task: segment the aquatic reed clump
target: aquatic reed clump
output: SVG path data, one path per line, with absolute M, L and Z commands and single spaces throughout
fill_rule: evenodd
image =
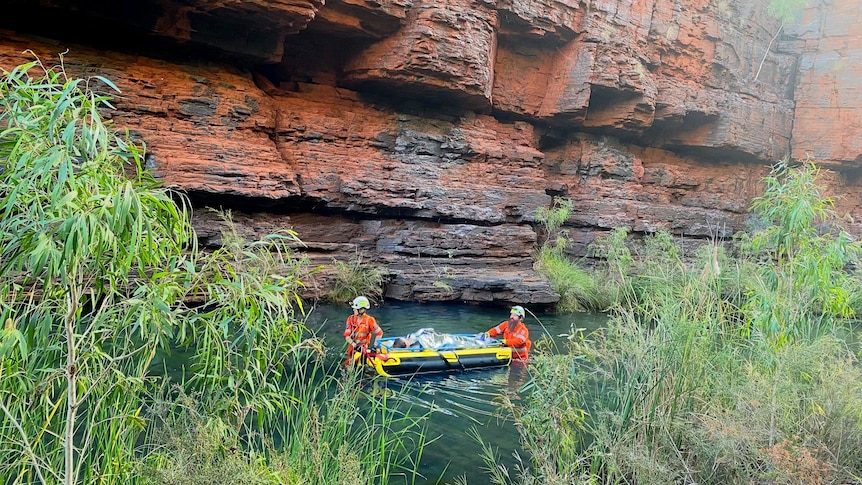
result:
M 550 208 L 541 207 L 536 214 L 536 220 L 544 227 L 544 241 L 535 252 L 536 270 L 548 278 L 552 287 L 559 295 L 559 300 L 555 306 L 558 312 L 566 313 L 605 310 L 600 299 L 596 281 L 590 273 L 583 269 L 566 254 L 566 248 L 571 243 L 567 230 L 561 228 L 574 207 L 570 199 L 555 197 Z
M 382 296 L 386 279 L 386 272 L 380 267 L 370 263 L 365 263 L 359 256 L 348 261 L 333 260 L 333 282 L 332 287 L 325 295 L 325 300 L 335 303 L 345 303 L 360 295 L 364 295 L 373 299 Z

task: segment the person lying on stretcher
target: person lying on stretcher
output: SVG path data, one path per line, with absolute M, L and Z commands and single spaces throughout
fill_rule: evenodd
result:
M 449 334 L 437 332 L 432 328 L 423 328 L 404 337 L 398 337 L 393 341 L 392 348 L 409 348 L 439 350 L 449 350 L 492 346 L 499 345 L 500 342 L 495 340 L 477 338 L 477 336 L 471 335 Z

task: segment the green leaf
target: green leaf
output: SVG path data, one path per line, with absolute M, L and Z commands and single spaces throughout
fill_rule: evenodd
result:
M 23 360 L 27 360 L 29 351 L 27 342 L 25 336 L 17 329 L 4 329 L 0 331 L 0 347 L 0 357 L 5 357 L 17 347 L 17 348 L 20 353 L 20 358 Z
M 30 445 L 42 470 L 62 470 L 66 420 L 70 413 L 75 417 L 73 432 L 88 444 L 87 457 L 73 457 L 81 466 L 75 479 L 84 484 L 128 476 L 128 461 L 139 443 L 143 421 L 132 416 L 141 409 L 154 409 L 156 403 L 147 391 L 168 383 L 169 376 L 157 364 L 161 353 L 185 345 L 193 377 L 179 386 L 199 385 L 218 402 L 212 413 L 238 431 L 249 423 L 236 421 L 244 406 L 255 406 L 260 418 L 273 423 L 273 406 L 248 393 L 261 389 L 262 370 L 279 361 L 277 372 L 289 377 L 280 363 L 300 334 L 297 322 L 284 322 L 302 302 L 295 290 L 295 279 L 270 276 L 275 268 L 290 274 L 305 274 L 305 258 L 293 258 L 277 237 L 268 244 L 241 242 L 237 235 L 225 234 L 226 245 L 212 256 L 201 254 L 189 218 L 189 200 L 164 188 L 142 169 L 127 177 L 127 162 L 140 169 L 140 149 L 102 118 L 100 110 L 112 107 L 109 99 L 63 71 L 62 63 L 50 68 L 35 62 L 4 74 L 0 83 L 0 208 L 0 266 L 7 285 L 1 286 L 0 310 L 27 316 L 17 329 L 0 329 L 0 394 L 22 426 L 26 439 L 9 426 L 0 426 L 0 476 L 32 481 L 25 471 L 20 451 Z M 68 385 L 77 385 L 82 405 L 70 410 L 65 408 Z M 276 395 L 285 393 L 286 378 L 266 383 Z M 225 398 L 227 377 L 237 392 Z M 118 90 L 109 80 L 99 77 L 111 89 Z M 71 363 L 79 370 L 72 376 L 68 371 Z
M 103 76 L 98 75 L 93 78 L 97 79 L 105 84 L 110 88 L 119 93 L 121 92 L 119 88 L 111 81 Z
M 78 192 L 73 190 L 64 195 L 55 205 L 59 208 L 63 208 L 78 197 Z
M 54 124 L 56 120 L 64 114 L 66 110 L 76 99 L 71 94 L 77 87 L 79 80 L 75 80 L 68 82 L 64 90 L 60 96 L 61 101 L 53 110 L 48 126 L 48 133 L 54 133 Z

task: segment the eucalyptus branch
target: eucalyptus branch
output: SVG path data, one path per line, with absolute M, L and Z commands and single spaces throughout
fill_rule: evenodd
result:
M 67 299 L 68 305 L 67 312 L 64 321 L 67 343 L 67 365 L 66 369 L 67 383 L 67 407 L 64 442 L 63 446 L 65 459 L 65 485 L 74 485 L 76 476 L 74 461 L 74 441 L 78 403 L 76 395 L 77 391 L 77 359 L 75 341 L 75 319 L 77 312 L 79 295 L 77 286 L 71 285 Z

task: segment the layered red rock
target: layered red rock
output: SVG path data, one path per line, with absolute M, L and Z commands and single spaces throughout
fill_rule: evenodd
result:
M 318 296 L 334 285 L 335 274 L 333 261 L 338 260 L 368 268 L 376 267 L 387 276 L 386 297 L 401 300 L 499 302 L 519 301 L 542 305 L 557 302 L 558 296 L 532 268 L 532 248 L 536 243 L 536 233 L 526 226 L 479 226 L 468 224 L 444 224 L 418 220 L 392 219 L 354 219 L 341 216 L 328 216 L 307 214 L 283 215 L 272 213 L 249 213 L 234 212 L 231 217 L 240 235 L 251 240 L 291 227 L 302 237 L 301 251 L 310 258 L 310 267 L 319 269 L 303 278 L 307 296 Z M 221 244 L 219 232 L 227 227 L 218 214 L 211 212 L 199 212 L 194 216 L 203 245 L 216 247 Z
M 376 43 L 349 61 L 344 68 L 344 82 L 360 89 L 399 89 L 417 97 L 447 96 L 455 97 L 456 101 L 478 109 L 487 104 L 491 95 L 496 39 L 497 12 L 489 4 L 459 0 L 414 0 L 403 27 L 393 35 Z
M 366 38 L 380 39 L 393 34 L 400 28 L 402 22 L 406 17 L 412 5 L 412 0 L 391 0 L 387 1 L 367 0 L 328 0 L 325 8 L 318 11 L 311 28 L 324 32 L 328 35 L 352 38 Z
M 316 264 L 355 258 L 387 268 L 389 296 L 398 299 L 496 301 L 547 304 L 558 298 L 546 280 L 533 269 L 533 251 L 543 236 L 534 216 L 556 196 L 571 198 L 575 208 L 567 223 L 573 256 L 584 256 L 594 238 L 622 225 L 644 234 L 666 229 L 691 241 L 727 236 L 744 227 L 748 206 L 769 166 L 792 149 L 797 157 L 809 153 L 842 172 L 825 174 L 835 193 L 859 191 L 853 172 L 862 157 L 854 110 L 859 79 L 849 62 L 862 46 L 852 27 L 859 14 L 850 0 L 819 4 L 808 10 L 799 24 L 782 27 L 756 2 L 594 0 L 499 0 L 495 1 L 357 0 L 260 2 L 252 0 L 175 2 L 154 0 L 134 4 L 146 14 L 129 21 L 137 33 L 175 42 L 177 53 L 126 44 L 121 52 L 29 37 L 30 31 L 0 34 L 0 67 L 8 68 L 29 59 L 22 51 L 30 47 L 46 60 L 70 47 L 65 63 L 71 75 L 105 75 L 122 89 L 113 121 L 146 144 L 151 164 L 166 183 L 190 191 L 198 202 L 234 207 L 240 231 L 248 237 L 291 227 L 299 232 Z M 95 3 L 47 1 L 46 15 L 76 6 L 75 16 L 96 15 Z M 196 223 L 204 240 L 216 244 L 215 223 L 202 211 Z M 860 203 L 844 197 L 838 209 L 861 221 Z M 314 294 L 331 283 L 331 274 L 323 270 L 309 286 Z
M 133 138 L 142 140 L 150 157 L 148 161 L 158 172 L 164 183 L 188 190 L 273 198 L 285 197 L 300 193 L 295 181 L 296 174 L 290 171 L 270 138 L 275 122 L 275 112 L 268 97 L 254 85 L 250 74 L 237 72 L 222 66 L 205 65 L 184 66 L 128 55 L 95 53 L 80 49 L 75 55 L 68 56 L 65 61 L 67 72 L 82 76 L 101 75 L 112 80 L 121 90 L 114 103 L 118 110 L 111 113 L 115 126 L 129 129 Z M 36 45 L 24 39 L 6 37 L 0 48 L 0 60 L 6 65 L 15 65 L 33 59 L 22 51 L 30 48 L 48 63 L 56 52 L 53 47 Z
M 238 62 L 247 59 L 257 62 L 279 62 L 282 58 L 285 39 L 304 30 L 315 17 L 325 0 L 209 0 L 185 1 L 163 0 L 145 0 L 130 2 L 118 2 L 111 0 L 42 0 L 35 2 L 28 0 L 7 0 L 4 4 L 4 13 L 8 23 L 5 28 L 34 30 L 42 29 L 52 34 L 105 42 L 100 36 L 113 35 L 118 37 L 109 42 L 120 45 L 135 40 L 142 50 L 158 50 L 162 40 L 170 39 L 176 46 L 211 49 L 210 55 L 219 51 Z
M 803 40 L 797 44 L 804 50 L 799 61 L 799 81 L 794 94 L 796 105 L 793 133 L 793 156 L 797 158 L 810 157 L 835 169 L 862 168 L 862 65 L 858 62 L 862 57 L 862 35 L 860 31 L 862 16 L 858 3 L 846 0 L 817 5 L 806 10 L 799 24 L 791 28 Z
M 327 206 L 353 212 L 377 214 L 393 213 L 403 217 L 473 221 L 485 224 L 496 224 L 533 218 L 531 208 L 546 205 L 551 199 L 545 194 L 541 153 L 533 145 L 535 137 L 533 126 L 522 122 L 502 123 L 490 116 L 472 115 L 453 120 L 421 118 L 372 107 L 358 100 L 349 92 L 333 88 L 302 86 L 303 92 L 284 93 L 273 100 L 280 114 L 276 131 L 276 140 L 283 157 L 301 177 L 302 195 L 326 202 Z

